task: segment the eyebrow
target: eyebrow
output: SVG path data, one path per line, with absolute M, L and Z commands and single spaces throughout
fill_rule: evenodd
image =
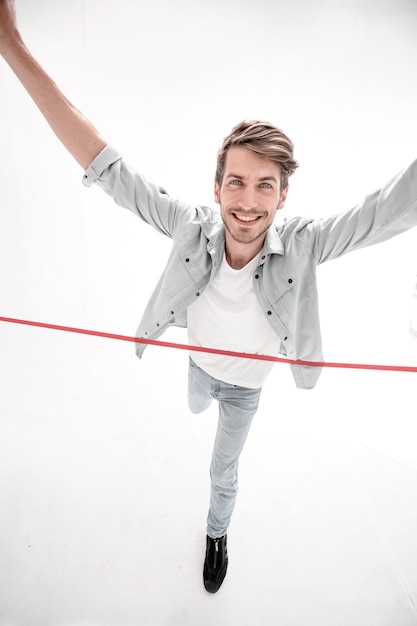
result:
M 267 175 L 269 176 L 264 176 L 257 179 L 260 183 L 261 182 L 273 180 L 272 181 L 278 182 L 278 178 L 273 175 Z M 226 177 L 227 179 L 232 178 L 244 180 L 246 177 L 242 175 L 230 173 Z

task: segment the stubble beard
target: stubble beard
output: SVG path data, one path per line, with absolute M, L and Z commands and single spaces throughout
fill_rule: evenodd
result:
M 244 238 L 240 237 L 232 231 L 232 229 L 224 218 L 222 218 L 225 227 L 231 236 L 233 240 L 238 243 L 245 244 L 250 244 L 254 242 L 261 237 L 263 237 L 270 227 L 273 222 L 273 220 L 269 223 L 265 225 L 263 229 L 252 236 L 248 232 L 248 237 Z
M 224 222 L 225 228 L 227 229 L 234 241 L 244 244 L 250 244 L 252 243 L 261 237 L 266 233 L 269 228 L 270 225 L 266 226 L 262 231 L 258 232 L 255 236 L 248 239 L 248 238 L 242 239 L 244 238 L 240 238 L 235 234 L 231 230 L 226 222 Z

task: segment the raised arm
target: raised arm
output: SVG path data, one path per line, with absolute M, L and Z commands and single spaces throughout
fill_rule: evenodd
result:
M 0 0 L 0 53 L 34 101 L 58 138 L 84 170 L 105 146 L 106 142 L 91 123 L 64 95 L 32 55 L 25 45 L 17 27 L 14 0 Z

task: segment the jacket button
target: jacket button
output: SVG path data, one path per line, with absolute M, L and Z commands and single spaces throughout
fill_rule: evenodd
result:
M 290 285 L 293 281 L 294 280 L 290 278 L 289 280 L 288 278 L 288 282 Z
M 259 278 L 259 274 L 255 274 L 254 278 L 257 279 Z
M 198 292 L 197 291 L 195 295 L 198 296 L 201 294 Z
M 272 313 L 272 311 L 268 310 L 267 313 L 269 315 L 273 314 Z
M 284 338 L 284 340 L 285 342 L 288 338 L 286 335 Z
M 261 257 L 263 261 L 264 259 L 265 261 L 266 256 L 264 255 Z
M 170 313 L 172 314 L 170 315 L 174 315 L 174 311 L 172 309 Z
M 190 260 L 191 259 L 187 258 L 184 260 L 188 263 Z

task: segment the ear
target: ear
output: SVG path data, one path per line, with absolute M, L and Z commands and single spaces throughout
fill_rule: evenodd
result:
M 217 180 L 215 180 L 214 185 L 214 194 L 215 202 L 218 204 L 220 204 L 220 188 L 219 184 Z
M 280 197 L 277 209 L 278 210 L 282 209 L 284 206 L 289 188 L 288 185 L 283 191 L 280 196 Z

